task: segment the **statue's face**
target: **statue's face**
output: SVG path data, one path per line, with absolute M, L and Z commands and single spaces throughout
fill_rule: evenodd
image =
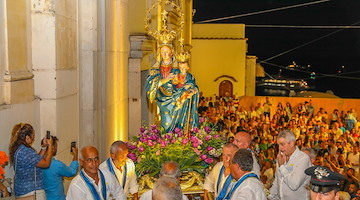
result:
M 162 46 L 160 50 L 161 58 L 166 61 L 170 60 L 172 57 L 173 53 L 171 48 L 167 46 Z
M 188 71 L 189 67 L 188 63 L 179 63 L 179 68 L 181 72 L 182 73 L 186 73 Z

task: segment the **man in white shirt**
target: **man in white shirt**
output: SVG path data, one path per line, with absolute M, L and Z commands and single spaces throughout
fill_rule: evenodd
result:
M 126 144 L 122 141 L 118 140 L 113 143 L 110 148 L 110 157 L 100 165 L 100 169 L 104 171 L 107 170 L 111 172 L 116 178 L 123 189 L 126 196 L 128 197 L 130 192 L 132 195 L 134 200 L 138 200 L 138 188 L 139 188 L 135 171 L 135 166 L 132 160 L 127 157 L 128 153 L 128 149 Z
M 83 168 L 77 176 L 71 181 L 66 198 L 68 200 L 77 200 L 81 199 L 90 200 L 96 199 L 105 200 L 110 199 L 121 200 L 125 200 L 126 198 L 121 187 L 113 175 L 107 171 L 103 171 L 99 170 L 99 160 L 98 151 L 95 147 L 91 146 L 83 147 L 81 151 L 80 164 Z
M 252 139 L 251 141 L 251 136 L 247 133 L 243 131 L 237 132 L 234 138 L 233 144 L 235 144 L 238 148 L 242 148 L 249 149 L 250 151 L 250 146 Z M 253 167 L 252 171 L 259 177 L 260 177 L 260 167 L 258 163 L 257 159 L 254 153 L 252 151 L 252 156 L 254 161 L 253 163 Z
M 231 143 L 227 143 L 229 144 L 224 145 L 222 152 L 222 162 L 218 162 L 213 168 L 211 172 L 206 176 L 205 181 L 203 186 L 204 190 L 204 200 L 208 200 L 208 192 L 213 192 L 216 199 L 218 197 L 222 190 L 223 192 L 224 190 L 223 195 L 225 195 L 228 187 L 232 180 L 232 176 L 228 176 L 230 175 L 230 161 L 231 159 L 238 149 L 238 147 Z
M 279 144 L 279 153 L 277 157 L 277 161 L 275 177 L 272 187 L 270 189 L 270 194 L 268 199 L 281 199 L 288 200 L 286 199 L 297 200 L 305 200 L 309 199 L 309 191 L 304 187 L 310 182 L 310 177 L 305 174 L 304 171 L 311 166 L 310 158 L 307 154 L 299 150 L 295 145 L 296 140 L 294 134 L 289 130 L 284 130 L 278 134 L 277 141 L 278 146 Z
M 226 195 L 224 199 L 237 200 L 246 200 L 251 199 L 262 200 L 266 200 L 265 190 L 264 192 L 263 186 L 258 177 L 255 173 L 251 171 L 253 167 L 253 160 L 251 152 L 246 149 L 239 149 L 235 154 L 231 161 L 230 167 L 231 169 L 231 174 L 237 182 L 233 182 Z
M 179 166 L 176 162 L 168 161 L 170 162 L 165 162 L 162 166 L 160 173 L 160 178 L 163 177 L 169 177 L 177 179 L 178 182 L 180 178 L 180 170 Z M 152 196 L 153 190 L 148 190 L 143 194 L 141 195 L 140 200 L 152 200 Z M 188 198 L 184 195 L 182 195 L 182 200 L 188 200 Z

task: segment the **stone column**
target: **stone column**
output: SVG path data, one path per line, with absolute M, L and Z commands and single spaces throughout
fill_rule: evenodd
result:
M 97 130 L 97 129 L 101 123 L 101 116 L 98 116 L 99 113 L 97 107 L 97 103 L 101 103 L 101 100 L 97 101 L 98 88 L 101 89 L 101 72 L 97 74 L 98 60 L 101 60 L 101 53 L 98 55 L 98 48 L 98 43 L 97 36 L 101 33 L 101 29 L 97 25 L 98 14 L 98 10 L 101 10 L 97 0 L 79 0 L 79 12 L 78 16 L 79 26 L 79 33 L 78 37 L 79 45 L 79 127 L 80 129 L 79 146 L 92 145 L 99 147 L 101 146 L 100 137 L 97 133 L 102 132 Z M 99 80 L 100 84 L 97 84 Z
M 128 12 L 128 0 L 107 0 L 105 3 L 105 86 L 106 84 L 105 93 L 105 131 L 106 141 L 105 146 L 109 147 L 112 142 L 119 139 L 126 141 L 128 140 L 128 61 L 129 53 Z
M 40 100 L 39 108 L 40 122 L 40 132 L 43 137 L 48 129 L 52 135 L 58 136 L 60 140 L 58 148 L 58 158 L 64 161 L 72 159 L 69 152 L 71 141 L 78 141 L 79 132 L 78 75 L 78 44 L 77 1 L 35 0 L 31 0 L 31 34 L 31 40 L 32 64 L 35 78 L 35 94 Z
M 257 57 L 255 56 L 246 56 L 246 63 L 245 72 L 246 70 L 245 79 L 245 95 L 248 96 L 255 96 L 256 86 L 256 63 Z
M 3 25 L 2 27 L 0 43 L 2 48 L 0 49 L 2 62 L 0 68 L 5 71 L 5 75 L 0 80 L 2 79 L 4 84 L 0 91 L 2 92 L 0 101 L 6 104 L 15 104 L 29 102 L 34 99 L 34 85 L 33 74 L 31 71 L 31 58 L 29 48 L 30 39 L 29 34 L 30 24 L 28 6 L 28 1 L 24 0 L 12 1 L 2 1 L 1 6 L 1 10 L 4 11 L 1 15 Z
M 146 76 L 142 77 L 141 69 L 146 69 L 146 73 L 153 63 L 149 61 L 153 60 L 153 53 L 155 49 L 155 40 L 149 40 L 147 36 L 143 35 L 134 35 L 130 37 L 130 45 L 129 72 L 129 131 L 129 138 L 131 138 L 139 133 L 139 129 L 142 124 L 142 120 L 147 121 L 154 118 L 153 114 L 149 117 L 150 113 L 147 107 L 147 101 L 145 89 L 145 80 Z M 153 124 L 153 121 L 149 122 Z

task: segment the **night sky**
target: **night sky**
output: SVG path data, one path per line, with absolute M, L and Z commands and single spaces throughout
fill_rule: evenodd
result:
M 194 0 L 194 8 L 196 12 L 193 19 L 195 23 L 205 20 L 245 14 L 307 3 L 312 2 L 319 2 L 319 3 L 300 7 L 266 13 L 240 17 L 239 18 L 223 20 L 210 23 L 243 23 L 247 25 L 272 25 L 311 26 L 346 26 L 353 25 L 359 27 L 355 29 L 331 28 L 268 28 L 246 27 L 246 36 L 248 39 L 248 55 L 254 55 L 258 57 L 258 62 L 264 61 L 272 57 L 297 47 L 299 48 L 290 52 L 269 60 L 265 63 L 261 63 L 267 73 L 274 75 L 278 73 L 279 69 L 288 65 L 295 61 L 298 65 L 305 66 L 311 65 L 309 72 L 313 71 L 317 73 L 316 84 L 316 90 L 324 92 L 331 89 L 336 95 L 346 98 L 360 98 L 360 64 L 358 61 L 360 57 L 360 0 L 332 0 L 328 1 L 306 0 L 216 0 Z M 307 78 L 311 77 L 308 73 L 290 71 L 282 68 L 283 76 L 292 77 L 296 76 Z M 341 66 L 346 66 L 342 70 Z M 341 69 L 342 73 L 337 72 Z

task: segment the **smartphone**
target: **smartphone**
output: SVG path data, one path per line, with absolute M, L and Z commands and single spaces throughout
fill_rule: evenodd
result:
M 50 135 L 50 131 L 47 131 L 46 134 L 46 139 L 50 139 L 51 133 Z
M 75 147 L 76 147 L 76 141 L 72 141 L 74 142 L 71 142 L 70 152 L 73 152 L 72 148 Z

